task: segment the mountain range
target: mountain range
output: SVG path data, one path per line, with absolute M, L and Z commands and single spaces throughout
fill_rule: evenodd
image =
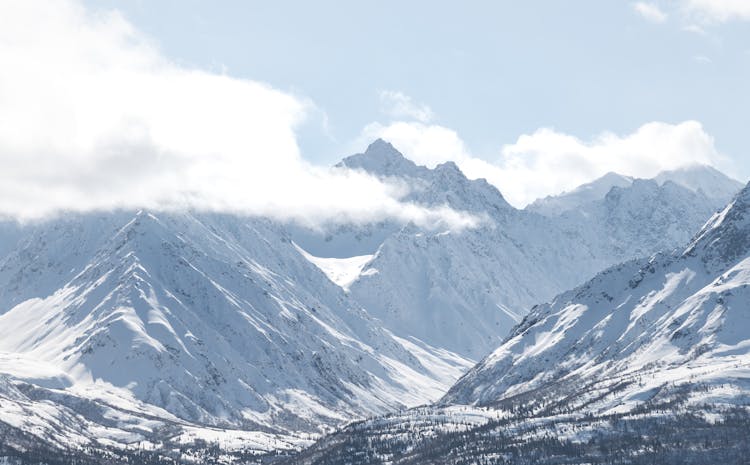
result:
M 588 282 L 532 310 L 499 347 L 468 372 L 435 405 L 356 423 L 326 438 L 296 458 L 295 463 L 334 464 L 490 463 L 539 464 L 587 463 L 722 463 L 735 464 L 746 463 L 750 422 L 750 190 L 749 184 L 722 210 L 714 215 L 682 249 L 620 264 L 600 273 Z
M 345 158 L 338 167 L 364 171 L 409 187 L 404 200 L 428 207 L 448 207 L 483 219 L 475 229 L 439 230 L 387 220 L 371 224 L 330 225 L 315 229 L 263 219 L 199 212 L 100 212 L 66 215 L 29 224 L 0 222 L 0 433 L 5 455 L 32 454 L 38 450 L 72 450 L 76 460 L 122 460 L 130 454 L 149 454 L 149 460 L 180 452 L 204 460 L 245 460 L 275 451 L 298 449 L 347 422 L 436 402 L 448 391 L 435 407 L 423 407 L 427 415 L 457 414 L 485 424 L 500 415 L 494 406 L 527 389 L 544 390 L 548 381 L 569 375 L 584 385 L 607 375 L 642 371 L 640 346 L 647 345 L 656 359 L 685 364 L 697 339 L 701 347 L 725 337 L 715 331 L 705 338 L 684 309 L 667 317 L 650 310 L 630 328 L 623 318 L 606 318 L 613 302 L 624 305 L 623 316 L 635 302 L 668 292 L 658 287 L 660 271 L 700 263 L 710 268 L 685 274 L 669 287 L 677 296 L 694 295 L 699 284 L 709 285 L 743 250 L 745 231 L 737 218 L 743 195 L 712 220 L 686 251 L 676 252 L 742 185 L 709 167 L 692 167 L 643 180 L 610 175 L 578 190 L 519 210 L 507 203 L 498 189 L 481 179 L 470 180 L 450 161 L 432 169 L 416 165 L 380 139 L 362 153 Z M 669 360 L 657 342 L 674 335 L 663 328 L 646 333 L 655 319 L 679 333 L 687 355 Z M 614 336 L 629 327 L 622 349 L 611 346 Z M 632 394 L 636 400 L 650 394 L 653 383 Z M 569 342 L 588 334 L 586 349 Z M 607 346 L 607 357 L 598 361 L 593 355 Z M 736 238 L 719 251 L 720 237 Z M 652 303 L 666 316 L 666 303 Z M 641 258 L 666 250 L 662 258 Z M 681 307 L 674 296 L 667 308 Z M 601 269 L 626 261 L 601 275 Z
M 319 433 L 352 417 L 360 417 L 435 400 L 469 364 L 464 359 L 427 347 L 399 341 L 303 256 L 281 228 L 265 220 L 209 214 L 158 214 L 139 212 L 69 217 L 32 226 L 0 266 L 2 279 L 0 337 L 2 371 L 11 375 L 9 393 L 3 391 L 4 423 L 25 429 L 35 426 L 34 433 L 58 443 L 85 443 L 94 438 L 125 444 L 188 440 L 184 431 L 204 427 L 226 430 L 229 437 L 246 431 L 259 432 L 268 437 Z
M 497 189 L 482 179 L 468 180 L 451 161 L 430 169 L 414 164 L 386 142 L 378 139 L 364 153 L 345 158 L 339 165 L 362 170 L 385 179 L 396 177 L 415 187 L 405 199 L 429 206 L 443 206 L 480 215 L 485 219 L 477 228 L 460 232 L 448 230 L 430 231 L 410 225 L 401 226 L 383 223 L 358 227 L 348 226 L 325 233 L 325 239 L 311 234 L 294 239 L 314 255 L 321 255 L 341 241 L 343 250 L 349 248 L 353 237 L 361 239 L 355 255 L 373 254 L 347 288 L 351 295 L 395 334 L 404 337 L 415 337 L 433 346 L 447 349 L 475 361 L 495 348 L 532 306 L 582 283 L 604 268 L 626 260 L 672 249 L 685 243 L 713 212 L 725 205 L 742 185 L 708 167 L 698 168 L 662 173 L 658 180 L 633 180 L 629 186 L 621 187 L 615 182 L 608 190 L 560 216 L 545 216 L 530 210 L 519 210 L 508 204 Z M 700 188 L 701 172 L 718 194 L 708 197 Z M 620 178 L 605 177 L 599 186 Z M 697 187 L 687 188 L 685 179 L 693 181 Z

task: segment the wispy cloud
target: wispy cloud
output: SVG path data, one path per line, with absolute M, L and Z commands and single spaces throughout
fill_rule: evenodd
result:
M 61 211 L 124 208 L 178 209 L 187 207 L 267 216 L 305 222 L 336 221 L 365 221 L 389 217 L 426 224 L 448 223 L 468 226 L 473 218 L 444 209 L 432 209 L 400 202 L 404 190 L 359 173 L 312 166 L 301 157 L 295 136 L 298 127 L 316 108 L 308 99 L 276 90 L 266 84 L 181 66 L 166 59 L 154 45 L 117 12 L 90 12 L 75 0 L 8 0 L 0 5 L 0 215 L 23 218 L 40 217 Z
M 637 2 L 633 4 L 634 10 L 644 18 L 649 21 L 657 23 L 663 23 L 668 19 L 668 15 L 660 9 L 660 8 L 657 4 L 645 2 Z
M 633 9 L 645 19 L 655 23 L 664 23 L 673 15 L 679 18 L 684 25 L 683 29 L 690 32 L 706 35 L 705 25 L 714 25 L 734 20 L 743 21 L 750 20 L 750 1 L 744 0 L 678 0 L 677 2 L 639 1 L 632 4 Z
M 705 29 L 702 27 L 696 24 L 689 24 L 683 27 L 683 31 L 689 32 L 703 36 L 707 36 L 708 35 Z
M 393 118 L 399 119 L 404 118 L 413 119 L 420 122 L 425 123 L 430 121 L 434 118 L 434 114 L 432 110 L 429 106 L 415 102 L 411 97 L 401 92 L 386 90 L 380 93 L 380 97 L 381 109 L 383 113 Z
M 515 143 L 504 146 L 501 153 L 500 166 L 505 170 L 504 179 L 527 202 L 547 194 L 570 190 L 576 186 L 599 177 L 611 171 L 635 177 L 650 178 L 662 171 L 693 164 L 704 164 L 721 167 L 726 160 L 716 149 L 713 139 L 697 121 L 687 121 L 679 124 L 653 122 L 645 124 L 632 133 L 623 135 L 605 132 L 588 141 L 550 129 L 540 129 L 531 134 L 520 136 Z
M 746 0 L 683 0 L 685 9 L 691 14 L 696 16 L 703 21 L 714 22 L 724 22 L 732 20 L 750 20 L 750 1 Z

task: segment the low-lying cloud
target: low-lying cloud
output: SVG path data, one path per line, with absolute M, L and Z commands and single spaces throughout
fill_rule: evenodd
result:
M 310 101 L 257 82 L 185 67 L 165 59 L 157 48 L 117 12 L 91 12 L 74 0 L 13 0 L 3 3 L 0 13 L 0 215 L 22 219 L 38 218 L 64 211 L 84 211 L 123 208 L 175 209 L 188 208 L 267 216 L 313 224 L 334 221 L 370 221 L 387 217 L 429 225 L 471 226 L 475 219 L 446 208 L 431 208 L 400 202 L 404 190 L 363 174 L 312 166 L 301 157 L 294 131 L 315 107 Z

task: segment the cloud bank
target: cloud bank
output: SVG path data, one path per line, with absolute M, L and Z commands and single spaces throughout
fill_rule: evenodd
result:
M 621 135 L 605 132 L 587 141 L 549 128 L 542 128 L 530 134 L 521 135 L 514 143 L 503 146 L 498 156 L 490 162 L 472 155 L 457 133 L 449 128 L 417 122 L 400 121 L 385 125 L 373 122 L 363 130 L 363 139 L 381 137 L 391 142 L 417 163 L 432 167 L 445 161 L 454 160 L 468 178 L 485 178 L 499 189 L 510 203 L 520 208 L 538 198 L 571 190 L 584 183 L 589 182 L 611 171 L 635 177 L 650 178 L 663 171 L 694 164 L 704 164 L 723 169 L 728 161 L 716 149 L 713 139 L 697 121 L 688 121 L 677 124 L 654 122 L 643 125 L 631 134 Z
M 313 224 L 329 221 L 366 221 L 388 217 L 425 224 L 471 225 L 475 219 L 448 209 L 430 209 L 400 202 L 403 190 L 362 174 L 313 166 L 301 158 L 294 131 L 315 107 L 310 101 L 275 89 L 261 83 L 193 69 L 173 63 L 117 12 L 91 12 L 74 0 L 8 0 L 0 8 L 0 215 L 22 219 L 37 218 L 65 211 L 106 210 L 116 208 L 182 209 L 187 208 L 267 216 Z M 398 94 L 390 97 L 398 103 Z
M 302 158 L 295 137 L 298 126 L 318 110 L 311 101 L 260 83 L 182 66 L 166 59 L 154 45 L 117 12 L 90 12 L 74 0 L 7 0 L 0 8 L 0 216 L 22 219 L 40 218 L 60 212 L 144 208 L 156 210 L 196 209 L 265 216 L 313 225 L 335 222 L 363 222 L 391 218 L 434 227 L 472 227 L 478 220 L 447 208 L 429 208 L 403 202 L 404 185 L 392 185 L 362 173 L 311 165 Z M 486 177 L 516 206 L 522 207 L 536 198 L 572 189 L 612 170 L 630 176 L 651 177 L 661 171 L 696 162 L 722 167 L 723 159 L 700 123 L 689 121 L 678 124 L 650 123 L 627 135 L 604 133 L 587 141 L 550 129 L 540 129 L 500 148 L 499 153 L 481 158 L 472 153 L 456 131 L 432 122 L 435 116 L 430 108 L 397 91 L 384 91 L 380 96 L 382 110 L 395 121 L 367 125 L 359 139 L 363 146 L 379 136 L 390 141 L 415 162 L 429 166 L 453 159 L 470 178 Z

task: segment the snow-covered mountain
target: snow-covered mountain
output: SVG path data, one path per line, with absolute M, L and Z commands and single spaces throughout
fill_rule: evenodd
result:
M 325 439 L 295 459 L 295 463 L 389 463 L 400 464 L 423 463 L 547 463 L 746 463 L 750 420 L 750 183 L 726 208 L 714 215 L 682 251 L 632 261 L 610 268 L 578 288 L 559 295 L 551 303 L 536 307 L 496 350 L 464 376 L 436 406 L 408 411 L 355 424 Z
M 669 181 L 694 191 L 703 193 L 707 197 L 714 199 L 727 200 L 732 197 L 743 188 L 743 184 L 733 179 L 728 177 L 723 173 L 707 165 L 693 165 L 678 169 L 662 172 L 653 179 L 661 185 Z
M 733 396 L 726 392 L 726 383 L 738 382 L 736 392 L 740 399 L 750 400 L 750 392 L 742 380 L 750 376 L 750 186 L 743 190 L 729 206 L 712 217 L 687 248 L 680 255 L 661 254 L 648 259 L 634 260 L 605 271 L 583 286 L 558 296 L 553 302 L 534 309 L 500 347 L 463 377 L 446 395 L 444 402 L 455 403 L 490 404 L 505 398 L 560 383 L 583 386 L 597 379 L 608 379 L 612 386 L 627 382 L 628 386 L 610 399 L 600 401 L 600 408 L 623 409 L 639 400 L 652 398 L 664 383 L 690 382 L 694 384 L 724 385 L 720 393 L 698 394 L 694 401 L 730 401 Z
M 596 191 L 591 200 L 563 214 L 550 217 L 511 207 L 497 189 L 482 179 L 468 180 L 453 163 L 448 162 L 431 169 L 414 164 L 386 142 L 378 139 L 364 153 L 345 158 L 339 165 L 362 170 L 389 180 L 397 180 L 412 189 L 404 199 L 432 206 L 448 206 L 457 210 L 470 212 L 485 220 L 478 228 L 463 231 L 429 230 L 411 225 L 401 226 L 390 223 L 342 227 L 324 232 L 294 235 L 296 242 L 313 255 L 323 257 L 339 243 L 359 256 L 369 255 L 357 278 L 349 278 L 346 286 L 351 295 L 393 332 L 405 338 L 415 337 L 432 345 L 478 360 L 498 345 L 529 308 L 581 283 L 599 271 L 618 262 L 677 247 L 688 239 L 707 217 L 728 201 L 711 198 L 666 180 L 661 186 L 656 181 L 634 180 L 612 174 L 594 186 L 582 187 L 580 192 Z M 596 199 L 607 186 L 610 190 Z
M 609 257 L 611 264 L 649 255 L 659 251 L 668 251 L 687 242 L 708 216 L 728 202 L 731 197 L 720 201 L 706 196 L 699 192 L 687 189 L 669 180 L 660 185 L 654 180 L 635 179 L 629 187 L 613 187 L 602 200 L 588 203 L 554 218 L 563 229 L 589 245 L 597 256 Z
M 468 366 L 468 362 L 451 354 L 394 337 L 299 252 L 285 230 L 266 220 L 204 214 L 156 214 L 140 212 L 80 215 L 29 226 L 19 244 L 0 261 L 0 373 L 4 373 L 0 397 L 0 431 L 5 424 L 57 444 L 90 444 L 100 439 L 123 446 L 201 438 L 261 435 L 253 443 L 260 449 L 292 446 L 304 432 L 316 434 L 345 421 L 437 399 Z
M 470 212 L 486 218 L 484 224 L 474 230 L 455 231 L 445 230 L 426 230 L 410 224 L 400 228 L 383 241 L 370 262 L 366 264 L 359 278 L 349 286 L 351 295 L 395 333 L 404 337 L 416 337 L 430 344 L 476 359 L 498 343 L 498 334 L 506 331 L 521 319 L 524 306 L 536 301 L 537 293 L 552 292 L 559 287 L 565 288 L 567 281 L 557 282 L 554 277 L 530 287 L 527 277 L 542 275 L 544 265 L 564 269 L 567 257 L 553 254 L 551 243 L 555 239 L 544 226 L 547 220 L 541 217 L 525 215 L 508 204 L 498 190 L 483 180 L 469 181 L 452 162 L 429 169 L 416 165 L 402 156 L 389 144 L 378 140 L 366 153 L 344 159 L 342 165 L 352 168 L 368 169 L 370 173 L 390 177 L 397 176 L 413 189 L 407 199 L 427 205 L 438 206 L 446 205 L 457 210 Z M 527 253 L 550 257 L 547 263 L 525 257 Z M 521 241 L 521 236 L 532 231 L 537 232 Z
M 565 192 L 559 195 L 549 196 L 536 200 L 527 206 L 526 209 L 547 216 L 556 216 L 568 211 L 577 209 L 590 203 L 598 201 L 604 198 L 614 187 L 625 188 L 631 186 L 634 178 L 611 172 L 589 183 L 584 184 L 569 192 Z
M 626 188 L 633 185 L 636 179 L 632 177 L 610 172 L 592 182 L 582 185 L 571 191 L 556 195 L 538 199 L 526 207 L 527 210 L 536 212 L 546 216 L 557 216 L 573 210 L 590 208 L 589 204 L 603 200 L 613 188 Z M 662 172 L 652 179 L 661 187 L 667 182 L 671 182 L 722 204 L 726 203 L 743 187 L 742 183 L 729 177 L 709 165 L 691 165 L 679 169 Z
M 470 180 L 450 161 L 431 169 L 415 165 L 386 142 L 376 141 L 363 153 L 342 160 L 341 167 L 364 170 L 404 187 L 406 201 L 468 212 L 483 220 L 477 228 L 458 230 L 425 228 L 389 220 L 367 225 L 347 224 L 316 229 L 227 215 L 187 213 L 114 212 L 65 216 L 32 224 L 0 223 L 0 433 L 15 450 L 33 451 L 41 445 L 118 457 L 144 451 L 202 451 L 192 459 L 203 460 L 208 453 L 230 453 L 237 461 L 248 458 L 243 454 L 301 447 L 318 435 L 349 421 L 435 401 L 476 361 L 498 346 L 532 306 L 577 285 L 611 264 L 679 245 L 718 207 L 719 200 L 704 194 L 711 182 L 696 190 L 671 181 L 635 180 L 552 218 L 510 206 L 496 188 L 483 180 Z M 482 407 L 472 407 L 471 421 L 490 421 Z M 447 418 L 457 414 L 447 405 Z

